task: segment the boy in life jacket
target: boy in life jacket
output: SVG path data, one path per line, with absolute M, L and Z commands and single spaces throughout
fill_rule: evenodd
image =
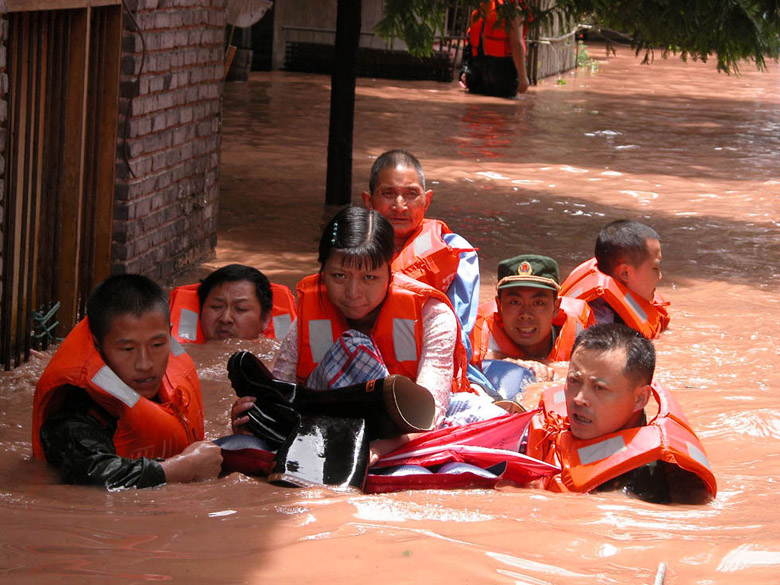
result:
M 461 326 L 462 341 L 469 355 L 471 350 L 468 336 L 475 323 L 479 301 L 479 260 L 475 249 L 462 237 L 452 232 L 443 221 L 425 218 L 434 192 L 426 188 L 424 172 L 418 159 L 408 152 L 401 150 L 390 150 L 380 155 L 370 170 L 369 191 L 361 193 L 366 208 L 377 211 L 389 221 L 393 228 L 395 249 L 391 267 L 393 273 L 400 273 L 445 293 L 450 301 Z M 477 368 L 469 365 L 468 378 L 483 388 L 491 386 Z
M 559 269 L 556 260 L 546 256 L 529 254 L 516 256 L 501 261 L 498 266 L 497 294 L 495 299 L 480 306 L 476 323 L 471 335 L 473 352 L 471 363 L 485 370 L 482 360 L 505 360 L 531 370 L 538 381 L 553 380 L 554 372 L 549 363 L 569 360 L 576 336 L 587 327 L 594 324 L 592 313 L 585 302 L 559 297 Z
M 618 220 L 605 226 L 601 231 L 596 242 L 595 257 L 575 268 L 561 285 L 561 295 L 585 300 L 593 311 L 597 323 L 622 322 L 650 339 L 655 339 L 667 328 L 670 320 L 667 310 L 668 304 L 655 289 L 662 276 L 661 267 L 662 255 L 659 235 L 650 227 L 636 221 Z
M 231 263 L 212 272 L 199 284 L 179 286 L 171 292 L 170 305 L 173 338 L 182 343 L 200 343 L 216 339 L 244 339 L 253 340 L 262 337 L 273 339 L 283 339 L 295 317 L 295 300 L 290 290 L 285 286 L 269 282 L 268 278 L 254 267 Z
M 133 487 L 142 488 L 168 483 L 196 481 L 219 476 L 222 459 L 220 447 L 209 441 L 203 441 L 204 430 L 201 390 L 194 364 L 178 343 L 171 339 L 167 296 L 156 283 L 141 275 L 128 274 L 110 277 L 95 288 L 87 301 L 87 316 L 67 336 L 48 365 L 36 386 L 33 409 L 33 455 L 57 467 L 64 481 L 71 483 L 101 485 L 110 490 Z
M 467 44 L 464 51 L 464 61 L 461 73 L 461 82 L 470 92 L 501 97 L 513 97 L 517 94 L 525 93 L 530 85 L 526 70 L 526 46 L 525 42 L 528 18 L 524 4 L 516 0 L 491 0 L 483 3 L 478 10 L 474 10 L 471 16 L 471 23 L 467 33 Z
M 716 495 L 716 483 L 702 446 L 670 392 L 652 381 L 655 367 L 655 351 L 651 341 L 625 325 L 613 323 L 591 326 L 577 337 L 569 364 L 565 385 L 546 389 L 540 404 L 541 411 L 535 415 L 529 426 L 526 454 L 561 467 L 561 473 L 547 480 L 546 487 L 553 491 L 588 492 L 594 490 L 619 489 L 647 501 L 660 502 L 700 502 Z M 649 421 L 644 410 L 651 398 L 657 405 L 657 413 Z

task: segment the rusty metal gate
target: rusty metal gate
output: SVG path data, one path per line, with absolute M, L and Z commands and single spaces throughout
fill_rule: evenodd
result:
M 118 111 L 121 40 L 121 8 L 118 0 L 8 0 L 8 124 L 6 151 L 5 195 L 2 199 L 2 287 L 0 291 L 0 362 L 7 370 L 27 359 L 32 348 L 44 347 L 60 332 L 67 332 L 83 314 L 86 298 L 93 285 L 109 275 Z

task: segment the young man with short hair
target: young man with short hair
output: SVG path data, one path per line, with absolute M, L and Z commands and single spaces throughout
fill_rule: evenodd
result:
M 618 220 L 605 226 L 600 232 L 595 249 L 595 257 L 575 268 L 561 286 L 561 295 L 585 300 L 591 306 L 597 323 L 622 322 L 651 339 L 656 339 L 668 326 L 670 319 L 666 308 L 668 304 L 655 289 L 662 277 L 661 264 L 662 259 L 660 237 L 652 228 L 636 221 Z
M 203 439 L 204 431 L 201 389 L 194 364 L 178 343 L 171 340 L 167 297 L 159 286 L 145 276 L 129 274 L 110 277 L 96 287 L 87 302 L 87 316 L 68 335 L 58 349 L 36 385 L 33 409 L 33 456 L 55 465 L 67 483 L 102 485 L 110 490 L 133 487 L 142 488 L 168 483 L 202 480 L 219 476 L 222 460 L 220 447 Z

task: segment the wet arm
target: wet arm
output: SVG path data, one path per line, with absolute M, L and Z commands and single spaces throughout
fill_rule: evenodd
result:
M 516 18 L 512 23 L 510 30 L 510 41 L 512 53 L 512 57 L 518 76 L 518 84 L 517 93 L 525 93 L 530 85 L 528 78 L 526 67 L 526 49 L 523 40 L 523 34 L 524 18 Z
M 144 458 L 134 460 L 117 456 L 112 440 L 112 433 L 87 413 L 71 413 L 66 415 L 54 417 L 41 428 L 41 438 L 47 461 L 58 468 L 64 481 L 69 483 L 82 484 L 101 485 L 110 490 L 126 488 L 146 488 L 166 483 L 166 478 L 162 466 L 156 461 Z
M 272 373 L 274 378 L 289 382 L 296 382 L 298 355 L 298 338 L 297 323 L 294 321 L 283 341 L 273 366 Z

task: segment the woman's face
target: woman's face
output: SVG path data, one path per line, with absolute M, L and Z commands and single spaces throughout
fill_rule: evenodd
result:
M 368 264 L 357 265 L 343 262 L 345 256 L 339 252 L 335 252 L 330 255 L 323 268 L 322 275 L 328 297 L 333 304 L 342 312 L 347 319 L 354 321 L 359 321 L 365 318 L 381 305 L 387 292 L 390 278 L 390 266 L 385 262 L 374 270 L 370 270 Z

